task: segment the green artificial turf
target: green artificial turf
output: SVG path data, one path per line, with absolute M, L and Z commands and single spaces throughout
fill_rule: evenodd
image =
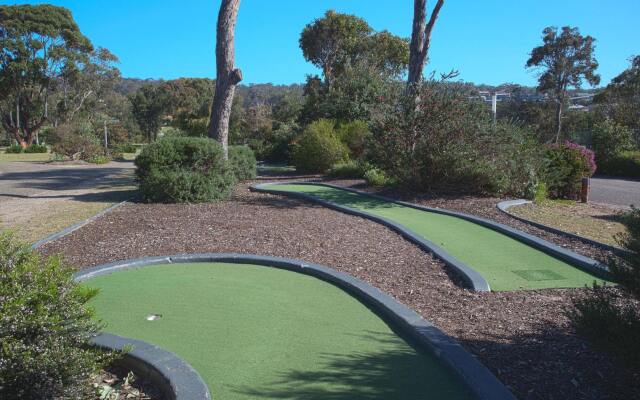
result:
M 211 390 L 214 399 L 303 399 L 314 400 L 363 399 L 457 399 L 470 397 L 463 384 L 431 355 L 416 350 L 390 329 L 388 325 L 356 299 L 333 285 L 312 277 L 289 271 L 261 266 L 217 263 L 196 263 L 192 264 L 170 264 L 123 271 L 90 279 L 83 284 L 100 289 L 100 293 L 92 302 L 98 315 L 106 324 L 105 331 L 155 344 L 182 357 L 199 372 Z M 161 318 L 154 321 L 145 320 L 149 314 L 162 314 Z
M 488 282 L 493 291 L 505 291 L 526 289 L 565 288 L 591 286 L 594 281 L 602 282 L 600 279 L 575 267 L 501 233 L 463 219 L 417 209 L 343 190 L 317 185 L 266 185 L 272 190 L 303 192 L 316 197 L 383 217 L 400 224 L 439 246 L 456 258 L 480 273 Z

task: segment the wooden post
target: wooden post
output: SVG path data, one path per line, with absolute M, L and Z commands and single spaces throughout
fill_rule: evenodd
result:
M 581 202 L 583 203 L 587 203 L 588 201 L 589 187 L 589 177 L 584 177 L 582 178 L 581 197 Z

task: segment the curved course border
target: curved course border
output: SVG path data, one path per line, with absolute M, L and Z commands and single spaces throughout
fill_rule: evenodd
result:
M 336 271 L 324 266 L 286 258 L 228 253 L 206 253 L 202 254 L 186 254 L 161 257 L 152 257 L 120 261 L 86 269 L 77 273 L 74 278 L 80 282 L 95 277 L 123 270 L 172 263 L 217 262 L 258 265 L 283 269 L 312 276 L 328 282 L 346 291 L 371 308 L 415 342 L 417 346 L 431 353 L 465 383 L 477 399 L 507 399 L 511 400 L 516 399 L 503 384 L 482 364 L 478 361 L 457 342 L 409 308 L 370 285 L 348 274 Z M 171 383 L 175 382 L 174 373 L 183 378 L 190 371 L 164 369 L 164 375 Z M 196 399 L 196 397 L 181 397 L 180 400 L 190 398 Z M 191 368 L 191 375 L 193 380 L 193 373 L 198 374 Z M 135 342 L 125 338 L 123 342 Z M 145 353 L 144 347 L 140 352 Z M 207 399 L 210 397 L 197 397 Z
M 48 243 L 58 239 L 71 233 L 74 231 L 103 216 L 130 201 L 126 200 L 119 203 L 117 203 L 84 220 L 70 226 L 48 236 L 32 244 L 31 247 L 32 249 L 36 249 L 43 246 Z
M 515 219 L 528 224 L 552 233 L 576 239 L 599 248 L 613 252 L 619 255 L 629 255 L 630 253 L 626 250 L 616 246 L 611 245 L 568 232 L 518 216 L 508 211 L 509 208 L 520 205 L 531 204 L 531 201 L 522 199 L 517 199 L 515 200 L 511 200 L 499 202 L 496 206 L 500 211 Z
M 437 245 L 399 224 L 389 219 L 377 216 L 364 211 L 345 206 L 304 193 L 274 189 L 268 188 L 280 185 L 309 185 L 322 186 L 354 193 L 387 202 L 393 203 L 411 208 L 460 218 L 480 225 L 504 234 L 512 238 L 552 256 L 564 261 L 597 277 L 607 280 L 611 279 L 608 269 L 597 261 L 562 248 L 537 237 L 502 224 L 483 218 L 459 212 L 422 206 L 352 189 L 330 184 L 315 182 L 277 182 L 252 185 L 250 191 L 289 196 L 317 203 L 336 210 L 368 219 L 386 226 L 400 234 L 426 251 L 431 252 L 458 273 L 471 288 L 476 291 L 491 291 L 490 286 L 484 277 L 472 268 L 454 257 Z

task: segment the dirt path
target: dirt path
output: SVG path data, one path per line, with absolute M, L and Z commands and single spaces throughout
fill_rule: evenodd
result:
M 97 213 L 106 207 L 129 198 L 134 190 L 133 179 L 133 164 L 129 162 L 114 162 L 102 165 L 96 165 L 80 163 L 70 164 L 11 162 L 0 164 L 0 227 L 16 230 L 22 239 L 32 242 Z

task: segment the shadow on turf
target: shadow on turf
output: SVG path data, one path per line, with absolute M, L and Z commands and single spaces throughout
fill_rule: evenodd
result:
M 376 341 L 380 350 L 345 354 L 324 353 L 320 362 L 308 371 L 293 370 L 282 373 L 267 387 L 236 387 L 235 392 L 252 398 L 304 400 L 375 400 L 383 399 L 392 400 L 457 398 L 450 395 L 446 388 L 452 389 L 459 394 L 458 386 L 444 386 L 440 366 L 425 362 L 425 357 L 406 345 L 400 346 L 401 339 L 394 335 L 372 332 L 361 336 L 368 341 Z

